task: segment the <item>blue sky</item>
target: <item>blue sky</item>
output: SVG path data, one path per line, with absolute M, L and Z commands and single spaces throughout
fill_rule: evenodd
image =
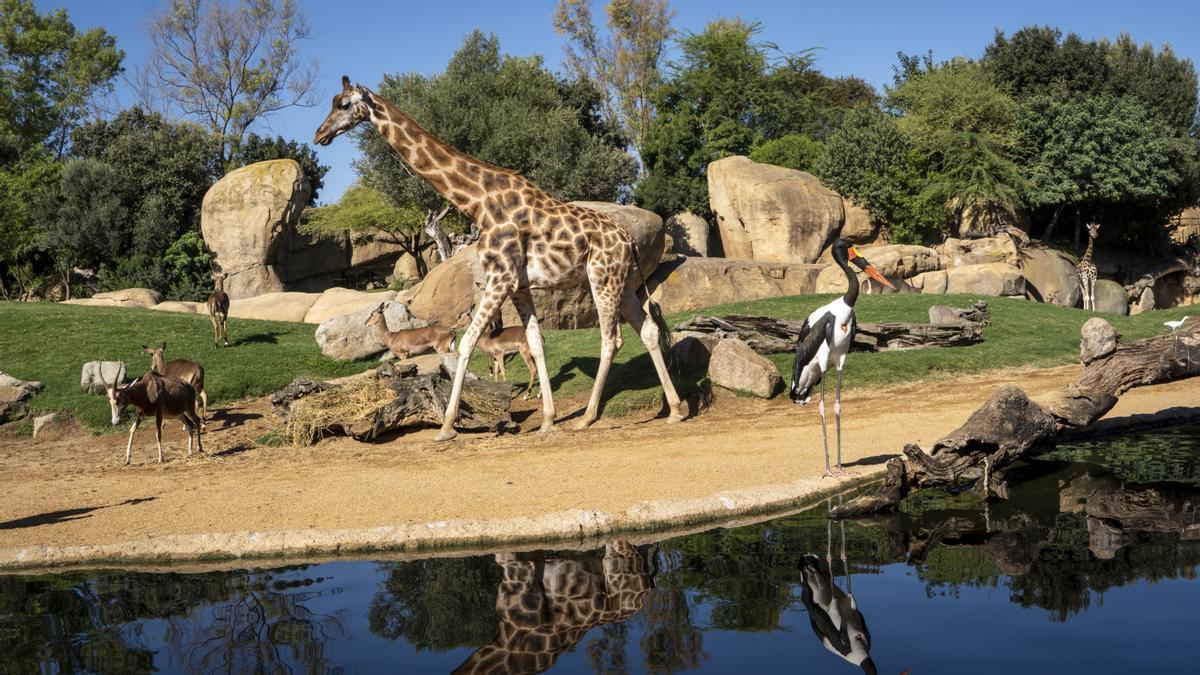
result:
M 676 27 L 683 31 L 700 31 L 713 17 L 734 16 L 763 23 L 762 38 L 790 51 L 818 47 L 818 68 L 832 76 L 857 75 L 878 88 L 890 81 L 896 52 L 923 53 L 931 48 L 939 61 L 957 55 L 978 56 L 998 28 L 1008 34 L 1028 24 L 1049 24 L 1088 38 L 1115 37 L 1124 30 L 1140 42 L 1171 45 L 1178 55 L 1200 62 L 1200 2 L 1149 0 L 1131 3 L 1017 0 L 990 2 L 909 0 L 805 3 L 783 0 L 673 0 Z M 556 0 L 424 1 L 299 0 L 313 23 L 315 37 L 304 46 L 305 55 L 320 62 L 316 108 L 292 108 L 275 116 L 259 129 L 308 142 L 327 111 L 328 99 L 337 91 L 341 74 L 373 87 L 385 72 L 415 71 L 429 74 L 439 72 L 467 33 L 476 28 L 497 34 L 504 52 L 521 55 L 541 54 L 552 68 L 559 69 L 563 46 L 550 23 Z M 102 26 L 117 37 L 118 45 L 126 51 L 126 68 L 145 62 L 148 24 L 151 16 L 166 7 L 169 0 L 34 0 L 41 11 L 64 6 L 78 28 Z M 331 167 L 321 201 L 334 201 L 355 178 L 351 162 L 357 155 L 353 142 L 345 137 L 318 151 L 322 162 Z M 122 87 L 117 102 L 128 105 L 135 99 Z

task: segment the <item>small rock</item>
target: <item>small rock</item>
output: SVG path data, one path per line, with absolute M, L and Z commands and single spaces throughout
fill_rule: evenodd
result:
M 708 369 L 713 349 L 720 339 L 710 334 L 690 331 L 676 331 L 672 335 L 673 346 L 671 352 L 671 363 L 686 369 Z
M 726 338 L 718 341 L 711 353 L 708 374 L 714 384 L 729 389 L 747 392 L 763 398 L 770 398 L 776 394 L 781 387 L 782 379 L 775 365 L 769 360 L 753 351 L 744 341 L 734 338 Z
M 33 430 L 32 434 L 35 439 L 38 437 L 40 431 L 48 424 L 56 420 L 56 413 L 50 413 L 33 418 Z
M 1156 305 L 1155 296 L 1152 287 L 1145 287 L 1140 292 L 1135 301 L 1129 306 L 1129 315 L 1135 315 L 1140 314 L 1155 309 Z
M 354 360 L 367 358 L 382 352 L 387 348 L 379 339 L 375 327 L 366 325 L 366 321 L 378 305 L 372 304 L 352 313 L 327 319 L 318 326 L 315 333 L 315 338 L 323 353 L 328 357 L 341 360 Z M 425 326 L 426 322 L 413 319 L 405 304 L 397 302 L 385 302 L 384 316 L 389 330 L 394 331 Z
M 1081 344 L 1080 351 L 1081 361 L 1086 364 L 1110 354 L 1116 349 L 1120 335 L 1105 319 L 1094 317 L 1084 323 L 1081 329 Z
M 120 383 L 124 382 L 126 374 L 125 364 L 121 361 L 91 361 L 82 365 L 81 387 L 90 394 L 103 394 L 108 384 L 115 382 Z

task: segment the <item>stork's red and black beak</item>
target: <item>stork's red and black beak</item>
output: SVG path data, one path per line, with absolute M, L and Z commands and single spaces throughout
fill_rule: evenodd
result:
M 847 251 L 849 261 L 865 272 L 874 280 L 890 288 L 894 288 L 893 284 L 884 277 L 874 265 L 869 262 L 856 251 L 855 247 L 850 246 Z

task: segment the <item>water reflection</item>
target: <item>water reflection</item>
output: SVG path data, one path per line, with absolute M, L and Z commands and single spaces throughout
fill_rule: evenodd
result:
M 840 533 L 840 558 L 845 579 L 845 592 L 839 587 L 832 571 L 832 523 L 827 524 L 827 546 L 824 559 L 815 554 L 805 554 L 801 560 L 802 588 L 801 599 L 807 611 L 812 628 L 826 650 L 872 675 L 878 672 L 870 656 L 871 638 L 865 619 L 852 592 L 851 575 L 846 554 L 846 522 L 841 522 L 837 525 Z
M 948 672 L 979 657 L 967 648 L 970 636 L 1044 631 L 1049 616 L 1057 637 L 1039 641 L 1045 671 L 1060 650 L 1069 666 L 1081 658 L 1075 646 L 1092 639 L 1090 654 L 1102 655 L 1116 637 L 1154 642 L 1187 640 L 1193 622 L 1167 619 L 1171 607 L 1151 603 L 1152 583 L 1194 579 L 1200 564 L 1200 429 L 1178 441 L 1150 438 L 1070 448 L 1010 472 L 1011 499 L 984 504 L 970 493 L 924 493 L 905 501 L 897 515 L 830 525 L 824 507 L 768 522 L 681 537 L 646 546 L 617 541 L 593 550 L 524 553 L 383 563 L 339 563 L 191 574 L 115 571 L 0 578 L 0 672 L 147 671 L 318 672 L 334 670 L 440 672 L 540 672 L 551 669 L 613 673 L 681 671 L 709 666 L 750 671 L 788 669 L 801 662 L 812 668 L 896 672 L 900 663 L 921 673 Z M 1122 612 L 1095 611 L 1120 587 Z M 1160 648 L 1158 666 L 1194 666 Z M 939 669 L 921 647 L 960 659 Z M 1158 443 L 1153 456 L 1139 464 L 1137 443 Z M 1172 585 L 1173 593 L 1195 599 L 1197 586 Z M 945 639 L 929 641 L 931 624 Z M 1073 620 L 1082 612 L 1094 612 L 1084 623 Z M 1006 612 L 1013 605 L 1037 612 Z

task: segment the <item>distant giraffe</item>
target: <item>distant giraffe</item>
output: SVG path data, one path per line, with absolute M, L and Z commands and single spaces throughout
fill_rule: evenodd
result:
M 542 432 L 553 430 L 556 413 L 531 289 L 566 288 L 588 280 L 597 310 L 601 340 L 600 358 L 589 403 L 577 426 L 584 429 L 598 419 L 600 399 L 613 358 L 622 345 L 620 322 L 622 314 L 638 333 L 647 350 L 664 389 L 668 407 L 668 422 L 682 421 L 681 402 L 668 373 L 662 343 L 668 334 L 655 304 L 647 298 L 651 321 L 637 291 L 643 283 L 629 234 L 606 214 L 555 199 L 513 170 L 487 164 L 456 149 L 437 138 L 389 102 L 361 85 L 351 86 L 348 76 L 342 78 L 343 90 L 334 96 L 330 113 L 315 133 L 314 144 L 329 145 L 335 137 L 368 120 L 414 171 L 479 227 L 478 253 L 485 283 L 476 311 L 460 342 L 458 363 L 442 427 L 436 440 L 452 440 L 469 358 L 484 327 L 490 323 L 505 299 L 511 299 L 525 327 L 530 350 L 537 368 L 543 403 Z
M 498 554 L 495 561 L 503 568 L 503 577 L 497 591 L 496 608 L 500 618 L 496 639 L 476 651 L 453 672 L 467 674 L 485 674 L 540 673 L 552 667 L 563 652 L 572 649 L 590 628 L 604 624 L 624 621 L 640 611 L 651 584 L 646 547 L 636 547 L 623 540 L 606 545 L 603 559 L 593 556 L 548 559 L 544 554 Z
M 1088 310 L 1095 310 L 1095 298 L 1094 293 L 1098 272 L 1097 268 L 1093 261 L 1093 249 L 1100 225 L 1094 222 L 1087 224 L 1089 239 L 1087 249 L 1076 267 L 1076 272 L 1080 282 L 1083 298 L 1083 309 Z

